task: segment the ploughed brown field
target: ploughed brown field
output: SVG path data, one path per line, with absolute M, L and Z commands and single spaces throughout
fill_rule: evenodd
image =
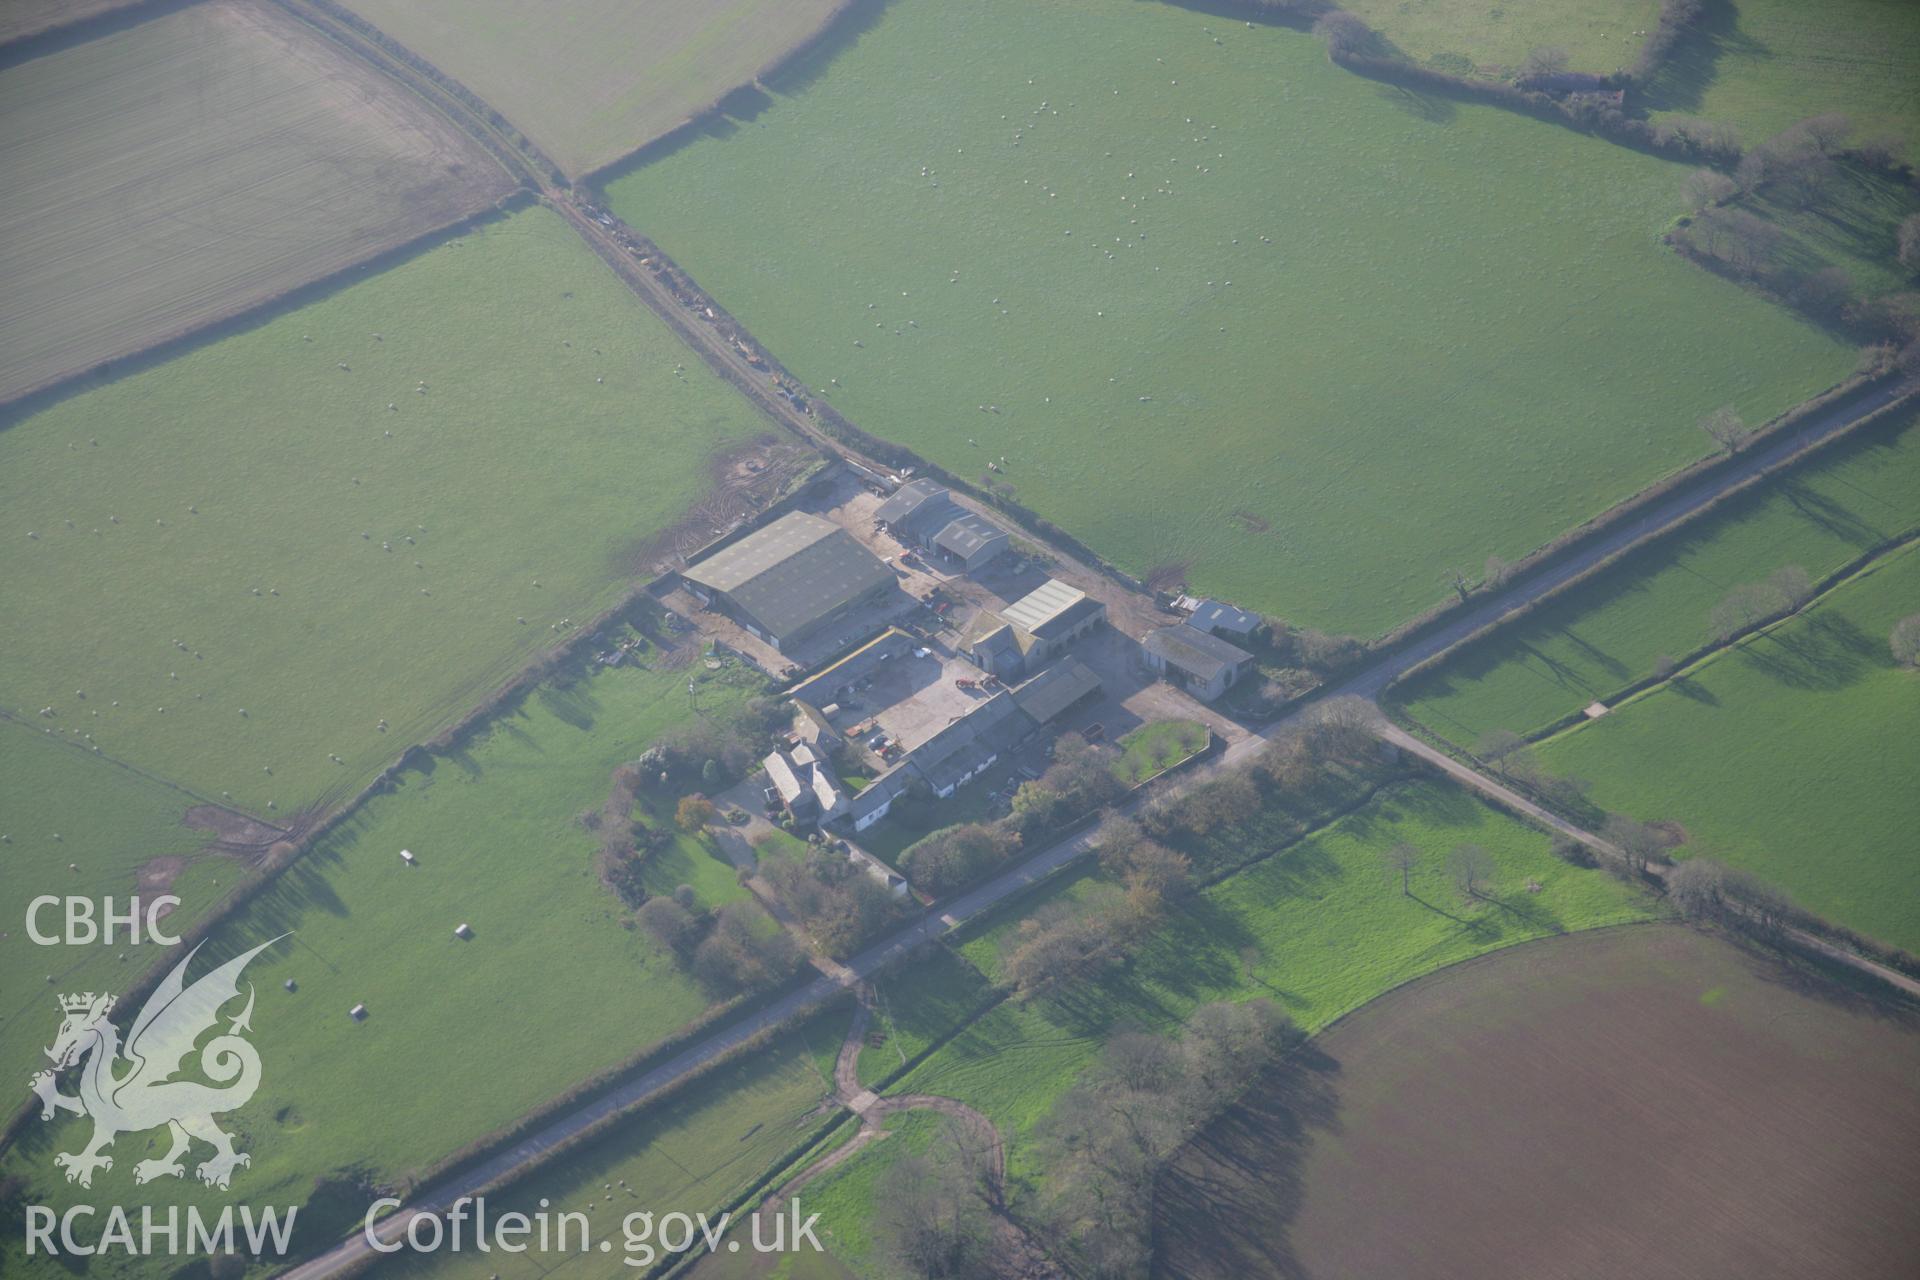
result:
M 1171 1277 L 1643 1278 L 1911 1277 L 1920 1245 L 1920 1016 L 1831 984 L 1821 977 L 1676 925 L 1622 928 L 1535 942 L 1454 967 L 1385 996 L 1321 1035 L 1185 1151 L 1159 1187 L 1156 1275 Z

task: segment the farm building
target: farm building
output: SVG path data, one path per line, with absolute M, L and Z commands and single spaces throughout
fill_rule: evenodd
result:
M 1260 642 L 1267 630 L 1267 624 L 1260 616 L 1226 603 L 1212 600 L 1201 600 L 1189 618 L 1188 624 L 1200 630 L 1240 645 Z
M 788 753 L 777 750 L 762 760 L 771 784 L 769 789 L 798 823 L 827 822 L 839 817 L 845 809 L 845 799 L 833 774 L 815 755 L 811 747 L 801 744 Z
M 975 571 L 990 563 L 1009 548 L 1010 539 L 1006 531 L 984 517 L 972 512 L 963 512 L 941 529 L 931 541 L 931 548 L 946 560 L 969 572 Z
M 903 486 L 876 509 L 875 521 L 904 544 L 919 546 L 966 571 L 976 571 L 1009 549 L 1011 539 L 1003 528 L 980 514 L 966 510 L 954 501 L 949 490 L 928 479 L 920 479 Z
M 1105 621 L 1106 607 L 1083 592 L 1055 579 L 1051 579 L 998 614 L 983 611 L 972 620 L 962 641 L 961 649 L 976 666 L 1007 681 L 1015 680 L 1042 667 Z
M 860 607 L 875 603 L 896 589 L 895 578 L 885 565 L 847 532 L 819 516 L 794 511 L 686 569 L 681 576 L 693 592 L 778 648 L 785 649 L 811 638 Z
M 932 480 L 924 478 L 908 482 L 879 505 L 874 514 L 875 522 L 903 541 L 923 542 L 960 508 L 953 501 L 949 490 Z
M 1012 699 L 1027 716 L 1038 725 L 1046 725 L 1100 692 L 1102 685 L 1098 674 L 1076 658 L 1069 656 L 1010 691 Z
M 1215 700 L 1255 668 L 1254 656 L 1223 639 L 1184 623 L 1151 631 L 1141 642 L 1149 667 L 1203 700 Z

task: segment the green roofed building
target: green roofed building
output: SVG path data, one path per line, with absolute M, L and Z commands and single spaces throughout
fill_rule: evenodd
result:
M 876 603 L 897 588 L 893 571 L 843 529 L 819 516 L 798 512 L 788 514 L 688 567 L 681 575 L 691 590 L 782 651 L 811 639 L 864 605 Z

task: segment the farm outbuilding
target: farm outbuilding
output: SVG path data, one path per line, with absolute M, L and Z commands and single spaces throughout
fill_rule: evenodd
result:
M 875 510 L 875 522 L 903 543 L 922 547 L 968 573 L 980 569 L 1008 550 L 1012 542 L 1006 531 L 988 518 L 959 506 L 948 489 L 924 478 L 905 484 Z
M 930 544 L 932 549 L 965 571 L 972 572 L 985 566 L 1009 549 L 1010 539 L 1006 531 L 984 517 L 971 512 L 962 512 L 935 535 Z
M 819 516 L 795 511 L 744 537 L 683 571 L 682 578 L 694 593 L 776 647 L 784 650 L 821 632 L 859 608 L 877 602 L 898 587 L 892 571 L 846 531 Z
M 1038 670 L 1107 620 L 1106 606 L 1078 589 L 1056 579 L 1051 579 L 997 614 L 983 611 L 971 621 L 960 648 L 976 666 L 1010 682 Z
M 1203 700 L 1214 701 L 1256 668 L 1253 655 L 1224 640 L 1184 623 L 1149 632 L 1141 642 L 1149 666 L 1172 683 L 1182 687 Z
M 1044 725 L 1058 718 L 1100 692 L 1103 683 L 1094 671 L 1076 658 L 1069 656 L 1011 691 L 1011 697 L 1021 710 L 1037 724 Z
M 1188 620 L 1190 626 L 1240 645 L 1258 643 L 1268 630 L 1265 620 L 1259 615 L 1226 603 L 1209 599 L 1201 601 Z

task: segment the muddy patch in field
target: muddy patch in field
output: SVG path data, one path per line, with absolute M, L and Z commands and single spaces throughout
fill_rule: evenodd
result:
M 717 538 L 747 522 L 788 496 L 821 459 L 811 448 L 768 435 L 737 446 L 716 451 L 708 460 L 708 493 L 671 526 L 629 541 L 616 557 L 617 571 L 629 575 L 658 574 L 677 567 Z
M 287 832 L 248 815 L 212 804 L 201 804 L 188 809 L 182 819 L 183 825 L 193 829 L 207 832 L 214 837 L 209 847 L 220 852 L 243 853 L 262 853 Z

